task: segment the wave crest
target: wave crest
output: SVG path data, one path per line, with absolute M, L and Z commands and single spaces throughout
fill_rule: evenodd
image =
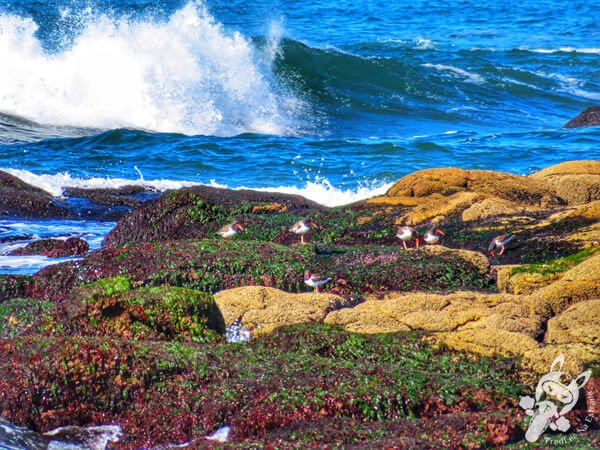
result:
M 296 113 L 302 108 L 301 102 L 278 86 L 268 64 L 257 55 L 258 51 L 250 40 L 237 32 L 227 32 L 199 3 L 189 3 L 164 20 L 114 18 L 103 14 L 80 13 L 84 25 L 68 47 L 51 54 L 43 49 L 43 44 L 37 37 L 38 25 L 31 19 L 6 14 L 0 15 L 0 60 L 12 69 L 0 71 L 0 112 L 21 116 L 40 123 L 109 129 L 123 127 L 190 134 L 219 135 L 233 135 L 245 132 L 272 134 L 296 134 Z

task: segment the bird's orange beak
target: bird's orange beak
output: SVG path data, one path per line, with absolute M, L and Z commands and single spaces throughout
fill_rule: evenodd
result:
M 416 248 L 419 248 L 420 244 L 420 240 L 421 241 L 419 237 L 418 236 L 415 240 Z
M 436 228 L 435 231 L 444 236 L 446 235 L 438 228 Z
M 245 231 L 244 227 L 240 224 L 236 224 L 236 228 L 240 230 L 241 231 Z

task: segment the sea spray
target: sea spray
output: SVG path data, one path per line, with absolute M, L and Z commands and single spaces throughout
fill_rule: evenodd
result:
M 165 20 L 115 17 L 105 12 L 95 14 L 86 9 L 81 13 L 80 26 L 70 45 L 53 53 L 47 51 L 38 37 L 38 25 L 31 18 L 0 14 L 0 60 L 4 66 L 12 69 L 0 71 L 0 112 L 23 117 L 41 123 L 110 129 L 124 127 L 191 134 L 218 135 L 233 135 L 245 132 L 287 134 L 295 132 L 293 112 L 298 110 L 298 102 L 279 89 L 268 65 L 262 64 L 252 41 L 238 32 L 230 32 L 214 19 L 200 3 L 188 3 Z M 64 9 L 62 15 L 75 14 Z M 270 47 L 268 51 L 273 54 L 277 51 Z
M 345 189 L 334 185 L 326 178 L 315 175 L 313 180 L 309 180 L 302 182 L 301 186 L 285 185 L 266 187 L 238 186 L 233 187 L 225 183 L 219 182 L 213 179 L 206 183 L 197 182 L 159 179 L 152 180 L 142 177 L 138 179 L 108 178 L 95 177 L 91 178 L 81 178 L 73 177 L 69 173 L 49 174 L 43 174 L 39 175 L 25 170 L 15 169 L 1 169 L 36 187 L 41 188 L 56 197 L 60 197 L 65 188 L 70 187 L 104 189 L 110 189 L 133 185 L 146 187 L 164 191 L 199 185 L 208 185 L 221 188 L 244 189 L 250 189 L 299 195 L 329 207 L 339 206 L 362 200 L 385 193 L 393 183 L 383 181 L 359 182 L 352 188 Z

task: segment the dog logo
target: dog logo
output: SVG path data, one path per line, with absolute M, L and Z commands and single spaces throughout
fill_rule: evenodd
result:
M 564 415 L 573 409 L 579 398 L 580 389 L 587 383 L 591 375 L 591 370 L 583 372 L 566 386 L 560 380 L 562 374 L 561 370 L 564 363 L 564 355 L 560 354 L 553 362 L 548 373 L 542 376 L 537 385 L 535 393 L 535 399 L 531 397 L 521 397 L 519 404 L 531 418 L 525 437 L 530 442 L 536 442 L 549 426 L 550 430 L 566 432 L 570 429 L 571 425 Z

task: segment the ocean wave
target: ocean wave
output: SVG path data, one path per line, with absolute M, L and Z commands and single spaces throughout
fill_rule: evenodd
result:
M 40 255 L 28 255 L 10 256 L 11 252 L 25 246 L 31 242 L 40 239 L 66 239 L 72 237 L 77 237 L 87 241 L 91 251 L 100 248 L 105 235 L 114 227 L 115 222 L 100 222 L 85 220 L 44 219 L 40 220 L 16 218 L 2 218 L 0 222 L 0 274 L 32 274 L 44 267 L 66 261 L 73 261 L 81 258 L 75 257 L 51 258 Z
M 536 71 L 534 74 L 547 79 L 557 81 L 558 85 L 558 90 L 580 97 L 593 100 L 600 101 L 600 92 L 592 92 L 581 88 L 587 83 L 572 76 L 566 76 L 561 74 L 544 72 L 542 71 Z
M 80 14 L 79 20 L 82 24 L 75 37 L 69 36 L 71 44 L 50 54 L 38 36 L 38 25 L 32 18 L 0 13 L 0 62 L 11 70 L 0 70 L 0 112 L 20 116 L 39 123 L 108 129 L 123 127 L 190 134 L 231 135 L 247 132 L 270 134 L 295 134 L 297 130 L 296 117 L 303 108 L 302 102 L 279 86 L 273 76 L 268 61 L 262 60 L 253 42 L 238 32 L 229 32 L 209 14 L 201 3 L 188 3 L 165 20 L 118 18 L 104 13 L 63 11 L 63 14 Z
M 47 174 L 38 175 L 26 170 L 7 168 L 1 169 L 2 170 L 15 176 L 29 184 L 44 190 L 57 198 L 62 196 L 63 190 L 68 187 L 91 188 L 117 188 L 134 185 L 156 189 L 160 191 L 172 190 L 199 185 L 209 185 L 215 187 L 237 189 L 250 189 L 299 195 L 323 205 L 331 207 L 344 205 L 375 196 L 384 194 L 390 187 L 392 183 L 380 181 L 357 183 L 355 187 L 346 189 L 334 186 L 328 179 L 318 177 L 313 181 L 307 181 L 301 186 L 282 186 L 264 187 L 240 186 L 232 187 L 214 180 L 209 183 L 160 179 L 146 180 L 141 173 L 139 179 L 109 178 L 98 177 L 86 178 L 73 177 L 69 173 Z
M 552 48 L 546 49 L 540 48 L 534 49 L 536 48 L 519 48 L 519 50 L 523 50 L 532 52 L 537 53 L 547 54 L 562 53 L 570 53 L 593 54 L 600 55 L 600 48 L 591 47 L 591 48 L 562 47 L 561 47 L 557 48 Z
M 441 64 L 436 64 L 426 63 L 421 66 L 428 68 L 433 68 L 445 72 L 450 72 L 453 76 L 457 75 L 464 78 L 465 81 L 474 83 L 479 84 L 485 83 L 485 78 L 479 75 L 454 66 Z

